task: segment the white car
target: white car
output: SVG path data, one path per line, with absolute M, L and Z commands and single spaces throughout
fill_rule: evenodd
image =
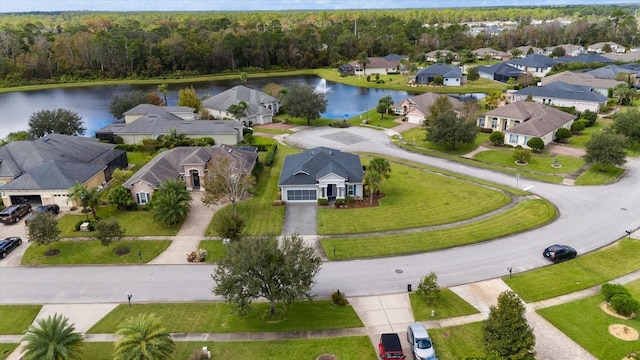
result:
M 414 359 L 419 360 L 436 359 L 435 350 L 432 342 L 429 336 L 426 328 L 423 324 L 419 323 L 411 324 L 407 329 L 407 339 L 411 346 Z

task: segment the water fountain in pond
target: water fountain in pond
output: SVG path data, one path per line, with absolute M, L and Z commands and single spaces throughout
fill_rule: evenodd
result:
M 327 82 L 326 79 L 320 79 L 319 83 L 318 84 L 315 88 L 315 91 L 318 93 L 323 93 L 323 94 L 328 92 L 332 89 L 331 88 L 327 86 Z

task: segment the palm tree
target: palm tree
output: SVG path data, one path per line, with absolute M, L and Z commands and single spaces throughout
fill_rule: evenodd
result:
M 248 79 L 248 74 L 246 72 L 242 72 L 240 75 L 240 79 L 242 82 L 244 86 L 246 86 Z
M 162 183 L 161 187 L 154 195 L 152 202 L 154 219 L 159 222 L 169 225 L 174 225 L 179 223 L 185 219 L 190 210 L 191 202 L 190 194 L 183 182 L 177 179 L 169 179 Z
M 378 185 L 376 190 L 378 194 L 380 189 L 379 185 L 383 179 L 389 179 L 391 175 L 390 176 L 391 169 L 389 161 L 384 158 L 380 157 L 375 157 L 370 161 L 369 166 L 367 170 L 375 172 L 379 175 Z
M 123 337 L 114 344 L 114 360 L 165 360 L 172 359 L 175 348 L 175 344 L 170 335 L 165 329 L 160 320 L 155 314 L 141 314 L 137 316 L 130 318 L 120 325 L 116 333 Z
M 368 187 L 370 195 L 370 203 L 373 204 L 373 194 L 379 189 L 382 178 L 382 175 L 374 170 L 370 169 L 365 172 L 364 177 L 364 182 Z
M 96 209 L 99 205 L 100 201 L 100 194 L 98 188 L 95 187 L 90 189 L 86 186 L 82 184 L 78 181 L 76 181 L 69 194 L 69 198 L 76 203 L 78 203 L 82 206 L 84 211 L 87 216 L 87 222 L 89 220 L 87 209 L 88 207 L 97 221 Z
M 230 105 L 227 110 L 228 113 L 232 114 L 235 119 L 240 120 L 246 115 L 246 111 L 249 107 L 247 102 L 242 100 L 239 103 Z
M 82 359 L 82 351 L 83 339 L 81 334 L 77 333 L 73 324 L 69 324 L 67 318 L 59 314 L 55 314 L 44 319 L 37 319 L 37 325 L 31 325 L 21 340 L 26 342 L 23 351 L 23 355 L 22 359 L 29 360 L 69 360 Z
M 366 52 L 362 52 L 358 55 L 357 60 L 358 64 L 359 63 L 363 70 L 363 74 L 366 75 L 366 65 L 370 62 L 368 58 L 368 56 Z
M 165 106 L 168 106 L 167 99 L 168 89 L 168 85 L 167 83 L 163 83 L 163 84 L 158 85 L 157 89 L 162 95 L 163 93 Z
M 163 146 L 171 149 L 184 144 L 186 139 L 186 134 L 182 132 L 178 133 L 176 127 L 171 127 L 168 134 L 164 135 L 162 143 Z

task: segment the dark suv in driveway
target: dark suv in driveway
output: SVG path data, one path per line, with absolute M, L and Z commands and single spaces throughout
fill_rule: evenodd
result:
M 8 254 L 10 252 L 14 249 L 22 244 L 22 242 L 21 238 L 17 237 L 10 237 L 3 240 L 0 240 L 0 258 L 5 258 Z
M 27 203 L 28 204 L 24 204 L 12 205 L 0 211 L 0 222 L 5 224 L 16 223 L 23 217 L 27 214 L 31 212 L 31 205 Z

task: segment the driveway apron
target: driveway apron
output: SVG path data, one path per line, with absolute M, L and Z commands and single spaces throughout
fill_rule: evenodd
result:
M 285 236 L 294 234 L 303 235 L 317 235 L 317 205 L 315 202 L 311 203 L 292 203 L 290 202 L 286 204 L 285 216 L 282 234 Z

